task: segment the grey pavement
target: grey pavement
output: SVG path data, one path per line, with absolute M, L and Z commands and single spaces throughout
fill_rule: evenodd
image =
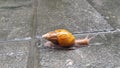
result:
M 120 68 L 120 11 L 120 1 L 118 0 L 0 0 L 0 68 Z M 75 50 L 61 50 L 45 48 L 43 44 L 47 41 L 43 39 L 42 40 L 41 36 L 49 31 L 51 31 L 59 28 L 63 28 L 68 30 L 72 32 L 75 35 L 76 39 L 85 38 L 89 33 L 91 37 L 97 34 L 99 34 L 97 36 L 90 41 L 90 45 L 86 47 L 79 48 Z
M 0 45 L 0 68 L 26 68 L 27 64 L 27 61 L 29 53 L 29 41 L 17 41 L 15 42 L 1 42 Z

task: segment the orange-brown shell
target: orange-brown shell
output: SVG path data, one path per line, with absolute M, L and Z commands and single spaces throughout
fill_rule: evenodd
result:
M 69 47 L 73 45 L 75 40 L 75 37 L 72 35 L 73 34 L 68 31 L 64 29 L 59 29 L 54 31 L 57 33 L 57 37 L 59 45 L 63 47 Z
M 55 44 L 59 44 L 57 45 L 64 47 L 69 47 L 73 46 L 74 42 L 75 42 L 75 38 L 72 34 L 72 32 L 71 34 L 68 30 L 62 29 L 57 29 L 57 30 L 46 33 L 48 34 L 43 35 L 43 37 L 52 42 Z

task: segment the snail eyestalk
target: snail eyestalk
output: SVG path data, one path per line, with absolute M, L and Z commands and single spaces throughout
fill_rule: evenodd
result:
M 75 40 L 75 43 L 79 45 L 89 45 L 90 40 L 96 37 L 98 34 L 95 34 L 97 35 L 90 37 L 92 38 L 89 38 L 89 34 L 83 39 L 81 39 Z

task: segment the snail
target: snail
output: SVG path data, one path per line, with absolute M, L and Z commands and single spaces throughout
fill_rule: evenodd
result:
M 90 41 L 93 37 L 89 38 L 87 37 L 90 35 L 88 35 L 83 39 L 75 39 L 75 37 L 72 33 L 65 29 L 56 29 L 58 30 L 51 31 L 43 35 L 42 34 L 42 38 L 44 38 L 48 40 L 44 45 L 48 47 L 55 48 L 64 48 L 71 49 L 78 48 L 84 46 L 88 46 Z

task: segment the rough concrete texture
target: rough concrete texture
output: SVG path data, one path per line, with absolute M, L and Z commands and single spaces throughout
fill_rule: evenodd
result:
M 103 1 L 97 0 L 87 0 L 89 3 L 90 4 L 102 15 L 103 15 L 105 20 L 107 20 L 110 25 L 115 29 L 120 29 L 120 11 L 119 13 L 120 9 L 120 7 L 119 9 L 120 5 L 120 1 L 118 0 L 113 0 L 115 1 L 111 0 L 107 1 L 109 0 L 101 0 Z
M 16 0 L 18 1 L 14 0 L 0 0 L 0 40 L 9 40 L 19 38 L 23 38 L 28 37 L 30 36 L 30 32 L 29 32 L 30 30 L 31 16 L 32 10 L 31 12 L 32 8 L 31 5 L 31 1 L 29 0 L 24 1 L 26 0 Z
M 104 18 L 103 16 L 96 11 L 96 9 L 95 9 L 85 0 L 39 0 L 39 4 L 40 3 L 38 7 L 38 20 L 39 18 L 38 26 L 39 24 L 38 29 L 38 34 L 42 34 L 48 32 L 48 31 L 60 28 L 64 28 L 69 30 L 74 33 L 77 33 L 82 32 L 80 33 L 86 32 L 103 31 L 108 31 L 113 30 L 113 29 Z
M 31 36 L 30 35 L 30 31 L 29 33 L 30 27 L 32 7 L 31 0 L 0 0 L 0 68 L 25 68 L 27 67 L 27 63 L 29 54 L 29 45 L 30 45 L 29 41 L 12 41 L 15 40 L 20 40 L 21 38 L 28 39 L 27 37 Z
M 118 11 L 110 7 L 113 6 L 115 7 L 117 1 L 118 0 L 115 0 L 115 2 L 111 0 L 110 2 L 107 0 L 99 1 L 101 0 L 89 0 L 91 1 L 85 0 L 50 0 L 52 1 L 46 0 L 40 0 L 38 8 L 38 16 L 39 20 L 38 25 L 39 23 L 38 30 L 38 34 L 42 34 L 55 29 L 58 28 L 64 28 L 70 30 L 76 37 L 77 38 L 83 38 L 89 33 L 93 36 L 96 34 L 100 34 L 94 38 L 91 42 L 89 47 L 86 47 L 80 48 L 76 50 L 62 50 L 50 49 L 46 49 L 42 46 L 40 48 L 40 62 L 39 60 L 40 67 L 45 68 L 119 68 L 120 66 L 120 53 L 119 55 L 120 48 L 119 50 L 120 44 L 120 37 L 119 26 L 120 26 L 118 21 L 119 19 L 120 18 L 111 14 L 114 13 L 115 15 L 114 11 Z M 96 5 L 98 4 L 102 2 L 106 4 L 101 7 L 102 6 L 98 6 Z M 105 16 L 108 15 L 106 12 L 106 11 L 110 11 L 109 12 L 113 11 L 109 16 Z M 111 3 L 114 2 L 113 4 L 109 6 L 108 7 L 107 3 Z M 111 8 L 107 10 L 104 10 L 104 8 Z M 41 45 L 46 42 L 45 41 L 43 41 L 43 42 Z M 116 8 L 118 8 L 119 5 L 117 5 Z M 119 17 L 119 14 L 117 12 L 116 15 L 118 14 Z
M 17 41 L 15 42 L 1 42 L 0 45 L 0 68 L 26 68 L 27 64 L 27 60 L 29 53 L 29 41 Z
M 37 21 L 33 21 L 33 20 L 36 16 L 32 16 L 34 15 L 32 5 L 34 1 L 30 0 L 0 0 L 0 68 L 120 68 L 120 22 L 120 11 L 119 13 L 120 7 L 120 1 L 118 0 L 38 0 L 38 4 L 37 11 Z M 41 35 L 48 32 L 52 30 L 59 29 L 59 28 L 63 28 L 67 29 L 73 33 L 77 39 L 79 38 L 83 38 L 87 35 L 90 34 L 90 36 L 94 36 L 94 35 L 98 34 L 96 37 L 91 40 L 90 45 L 91 46 L 79 48 L 75 50 L 61 50 L 45 48 L 44 49 L 43 45 L 46 41 L 45 40 L 41 38 Z M 35 34 L 37 34 L 37 38 L 36 38 Z M 31 39 L 31 37 L 34 37 L 34 38 Z M 19 41 L 21 40 L 25 40 L 23 41 Z M 29 41 L 25 41 L 26 40 L 30 40 Z

